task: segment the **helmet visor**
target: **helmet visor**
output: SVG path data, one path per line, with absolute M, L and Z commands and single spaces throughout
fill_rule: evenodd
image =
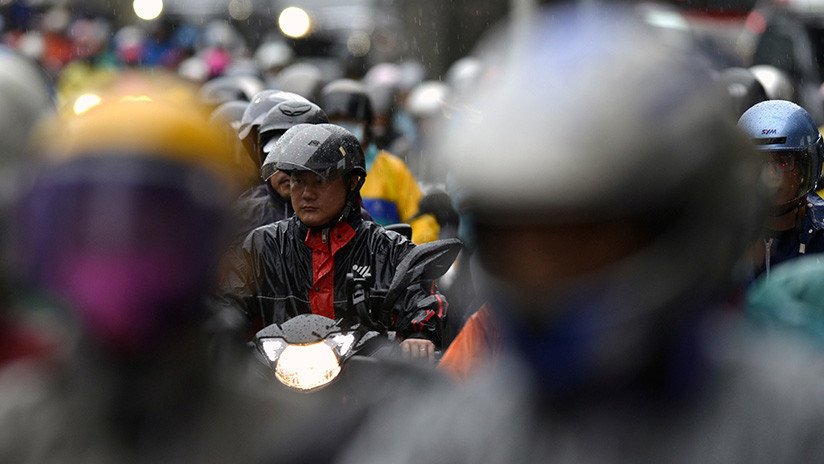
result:
M 778 150 L 765 152 L 763 175 L 766 184 L 773 189 L 773 204 L 777 206 L 789 205 L 800 200 L 813 189 L 819 175 L 812 172 L 811 158 L 808 152 L 793 150 Z

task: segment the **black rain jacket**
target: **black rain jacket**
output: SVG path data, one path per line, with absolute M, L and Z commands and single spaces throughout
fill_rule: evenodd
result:
M 275 323 L 282 323 L 296 315 L 311 313 L 310 292 L 313 281 L 313 252 L 307 244 L 309 228 L 293 215 L 290 219 L 260 227 L 252 231 L 238 249 L 233 250 L 230 269 L 224 274 L 220 290 L 221 305 L 238 309 L 244 313 L 256 329 Z M 354 236 L 333 255 L 334 318 L 350 319 L 355 317 L 347 312 L 346 275 L 355 269 L 372 280 L 372 288 L 387 289 L 401 260 L 415 246 L 411 241 L 370 221 L 365 221 L 353 214 L 347 222 L 354 230 Z M 441 321 L 446 311 L 447 304 L 444 297 L 438 293 L 433 282 L 410 285 L 408 292 L 395 303 L 392 327 L 401 338 L 426 338 L 441 346 Z

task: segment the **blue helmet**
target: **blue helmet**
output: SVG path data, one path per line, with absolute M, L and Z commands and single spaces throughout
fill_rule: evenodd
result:
M 797 104 L 781 100 L 769 100 L 754 105 L 743 114 L 739 120 L 738 125 L 752 140 L 760 151 L 790 153 L 798 157 L 798 164 L 801 177 L 798 190 L 793 200 L 782 206 L 794 207 L 799 204 L 807 194 L 814 190 L 822 174 L 822 164 L 824 160 L 824 143 L 816 125 L 809 113 Z

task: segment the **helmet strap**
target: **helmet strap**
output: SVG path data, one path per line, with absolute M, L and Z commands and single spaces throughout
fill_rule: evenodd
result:
M 771 209 L 771 217 L 779 217 L 783 216 L 792 211 L 801 208 L 806 200 L 806 195 L 794 201 L 781 205 L 773 206 Z
M 353 187 L 351 184 L 352 177 L 348 177 L 346 187 L 347 191 L 345 204 L 340 215 L 335 222 L 335 223 L 346 220 L 359 205 L 357 201 L 360 189 L 365 181 L 364 177 L 360 175 L 357 175 L 358 179 L 357 184 Z

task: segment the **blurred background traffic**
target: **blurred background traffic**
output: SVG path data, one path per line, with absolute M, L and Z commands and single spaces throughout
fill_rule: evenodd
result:
M 545 1 L 535 0 L 310 0 L 100 0 L 89 1 L 51 0 L 5 0 L 0 3 L 0 23 L 4 43 L 39 63 L 61 97 L 73 92 L 95 72 L 127 67 L 160 67 L 173 70 L 199 83 L 224 75 L 257 75 L 270 86 L 280 87 L 310 75 L 317 79 L 316 87 L 341 77 L 361 78 L 375 65 L 387 62 L 399 64 L 402 75 L 397 80 L 406 91 L 426 79 L 446 80 L 451 68 L 455 76 L 463 70 L 450 67 L 470 52 L 482 33 L 507 16 L 516 21 L 528 18 Z M 824 113 L 820 88 L 824 71 L 820 58 L 824 41 L 824 2 L 809 0 L 768 1 L 740 0 L 674 0 L 640 4 L 648 22 L 670 32 L 675 41 L 690 37 L 701 43 L 721 68 L 772 65 L 786 72 L 794 84 L 795 96 L 821 124 Z M 385 70 L 374 78 L 385 81 L 396 77 Z

